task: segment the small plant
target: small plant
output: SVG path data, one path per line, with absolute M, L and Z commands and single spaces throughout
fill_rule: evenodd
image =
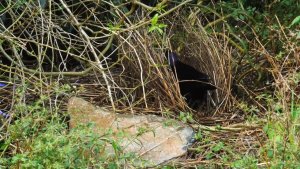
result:
M 185 112 L 187 113 L 183 112 L 180 112 L 179 119 L 183 122 L 185 123 L 192 122 L 194 121 L 193 116 L 191 113 Z
M 299 135 L 300 131 L 299 126 L 300 117 L 299 119 L 300 110 L 298 105 L 294 104 L 294 94 L 292 94 L 290 112 L 287 114 L 283 113 L 277 116 L 277 120 L 273 119 L 269 120 L 269 122 L 265 125 L 263 129 L 267 136 L 268 140 L 264 147 L 261 148 L 261 154 L 266 161 L 270 161 L 270 167 L 277 168 L 294 168 L 300 165 L 299 160 L 300 156 L 299 149 Z M 289 118 L 284 118 L 288 114 Z
M 197 141 L 201 141 L 203 138 L 203 134 L 200 129 L 194 136 L 194 137 Z
M 210 159 L 215 156 L 215 154 L 219 153 L 220 151 L 224 149 L 224 143 L 222 142 L 220 142 L 218 143 L 212 147 L 210 152 L 206 155 L 206 159 Z
M 113 139 L 111 134 L 107 133 L 105 136 L 101 136 L 93 131 L 94 125 L 91 123 L 85 124 L 69 130 L 66 122 L 62 120 L 58 113 L 50 112 L 48 108 L 43 106 L 44 102 L 48 100 L 45 96 L 30 105 L 23 105 L 14 110 L 25 111 L 26 114 L 20 119 L 18 119 L 8 126 L 7 133 L 9 133 L 8 137 L 0 142 L 0 148 L 2 152 L 2 156 L 0 156 L 0 168 L 10 166 L 10 167 L 31 168 L 87 168 L 91 167 L 102 168 L 118 168 L 126 162 L 132 161 L 136 158 L 132 155 L 122 153 L 122 150 L 118 143 Z M 113 154 L 106 153 L 106 147 L 110 145 L 113 149 Z
M 155 31 L 159 33 L 159 34 L 163 34 L 164 30 L 163 32 L 163 27 L 164 29 L 167 25 L 160 23 L 158 23 L 159 15 L 157 14 L 155 14 L 153 18 L 151 20 L 151 25 L 149 29 L 149 32 L 151 32 Z
M 258 159 L 257 161 L 256 157 L 252 156 L 243 156 L 241 159 L 234 161 L 231 165 L 232 168 L 238 169 L 242 168 L 253 169 L 259 168 L 257 167 Z

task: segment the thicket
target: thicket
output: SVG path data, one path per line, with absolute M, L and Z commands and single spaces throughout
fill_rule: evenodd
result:
M 96 1 L 64 0 L 47 1 L 17 0 L 0 1 L 0 83 L 4 85 L 0 89 L 0 110 L 10 115 L 1 117 L 0 146 L 0 168 L 117 168 L 130 166 L 136 157 L 131 154 L 124 154 L 111 135 L 100 137 L 91 131 L 94 124 L 86 124 L 74 129 L 68 130 L 66 106 L 67 99 L 71 96 L 79 96 L 85 98 L 98 105 L 108 107 L 114 112 L 129 113 L 154 113 L 187 122 L 197 130 L 195 137 L 197 141 L 190 149 L 186 157 L 165 165 L 164 168 L 194 167 L 199 168 L 215 167 L 232 168 L 296 168 L 300 166 L 299 141 L 299 109 L 300 19 L 300 5 L 298 0 L 249 0 L 215 1 L 204 0 L 192 1 L 141 1 Z M 188 107 L 179 92 L 176 79 L 170 71 L 163 55 L 166 49 L 176 50 L 182 57 L 183 61 L 210 75 L 218 89 L 211 94 L 213 105 L 206 113 L 193 110 Z M 106 144 L 111 144 L 116 152 L 116 156 L 106 156 L 101 153 Z M 87 150 L 93 153 L 86 154 Z

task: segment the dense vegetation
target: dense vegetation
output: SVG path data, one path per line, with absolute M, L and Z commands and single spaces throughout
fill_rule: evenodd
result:
M 60 0 L 51 1 L 5 0 L 0 2 L 0 108 L 0 168 L 120 168 L 130 166 L 134 163 L 135 155 L 123 153 L 121 148 L 109 132 L 105 137 L 99 137 L 93 130 L 93 124 L 84 124 L 78 128 L 68 129 L 67 101 L 72 95 L 85 98 L 97 105 L 107 107 L 115 112 L 128 113 L 148 113 L 159 112 L 163 116 L 180 120 L 193 126 L 197 132 L 195 136 L 197 141 L 189 150 L 187 156 L 159 167 L 170 168 L 194 167 L 199 168 L 300 168 L 299 134 L 300 110 L 299 94 L 300 39 L 300 4 L 298 0 L 218 0 L 158 1 L 100 1 Z M 211 94 L 212 105 L 198 111 L 190 109 L 179 92 L 176 80 L 162 56 L 167 48 L 177 51 L 185 62 L 210 75 L 218 89 Z M 111 144 L 117 154 L 113 156 L 105 156 L 102 152 L 106 144 Z

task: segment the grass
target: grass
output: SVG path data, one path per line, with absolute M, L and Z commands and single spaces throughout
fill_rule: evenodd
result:
M 101 137 L 93 131 L 94 124 L 90 123 L 81 125 L 69 130 L 66 121 L 62 121 L 61 117 L 57 114 L 51 114 L 54 112 L 49 112 L 47 108 L 44 108 L 40 100 L 30 105 L 26 106 L 19 110 L 23 111 L 27 107 L 31 114 L 15 121 L 7 127 L 7 133 L 9 133 L 5 139 L 1 141 L 1 145 L 2 155 L 0 159 L 1 163 L 1 167 L 20 168 L 85 168 L 89 167 L 104 168 L 118 168 L 126 162 L 130 163 L 131 161 L 135 159 L 134 155 L 121 153 L 122 152 L 118 144 L 109 133 Z M 109 155 L 105 153 L 108 144 L 112 146 L 116 154 Z M 11 145 L 16 145 L 12 147 Z

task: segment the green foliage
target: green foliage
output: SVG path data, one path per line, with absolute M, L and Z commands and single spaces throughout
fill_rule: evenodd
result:
M 292 22 L 289 27 L 300 24 L 300 15 L 296 17 Z
M 284 114 L 279 115 L 280 120 L 271 120 L 265 125 L 263 129 L 267 136 L 268 140 L 265 146 L 261 148 L 261 155 L 266 161 L 270 161 L 270 168 L 294 168 L 300 166 L 299 139 L 300 130 L 299 125 L 300 120 L 299 115 L 300 111 L 299 106 L 294 104 L 294 95 L 292 95 L 292 99 L 290 113 Z M 283 120 L 286 114 L 288 119 Z M 288 120 L 288 122 L 285 121 Z
M 220 34 L 224 36 L 224 26 L 226 27 L 225 31 L 229 34 L 230 43 L 241 51 L 245 54 L 247 54 L 250 46 L 251 49 L 251 42 L 257 35 L 259 40 L 262 40 L 264 44 L 267 44 L 267 48 L 277 49 L 281 49 L 284 44 L 279 42 L 274 43 L 272 37 L 274 37 L 274 32 L 279 30 L 282 25 L 284 29 L 290 25 L 295 25 L 299 23 L 299 18 L 298 18 L 300 6 L 298 0 L 271 1 L 259 2 L 261 1 L 241 0 L 236 1 L 221 1 L 218 3 L 211 3 L 204 7 L 203 11 L 203 15 L 206 16 L 211 17 L 211 15 L 217 15 L 218 22 L 213 21 L 205 27 L 209 32 L 220 32 Z M 246 57 L 252 57 L 250 54 L 243 58 L 247 59 Z M 279 52 L 280 50 L 275 51 Z
M 182 122 L 186 123 L 195 121 L 193 119 L 193 115 L 191 113 L 187 112 L 180 112 L 179 118 Z
M 240 104 L 239 102 L 237 106 L 241 109 L 241 110 L 249 115 L 251 115 L 259 112 L 259 108 L 258 110 L 257 106 L 253 105 L 248 105 L 248 104 L 244 102 L 240 102 Z
M 48 123 L 31 141 L 29 136 L 26 140 L 22 140 L 21 141 L 22 137 L 18 138 L 23 145 L 24 150 L 20 153 L 15 154 L 12 158 L 7 158 L 6 161 L 8 166 L 13 166 L 21 164 L 22 168 L 45 168 L 43 167 L 52 168 L 85 168 L 88 166 L 100 166 L 105 164 L 105 159 L 104 155 L 100 156 L 100 152 L 104 149 L 105 142 L 100 139 L 97 135 L 92 132 L 92 126 L 81 126 L 71 131 L 71 133 L 67 135 L 66 130 L 64 125 L 55 122 L 53 123 Z M 13 126 L 20 125 L 21 124 L 17 124 Z M 87 152 L 94 152 L 90 154 Z
M 243 156 L 241 159 L 234 161 L 231 165 L 232 168 L 241 169 L 239 168 L 255 169 L 259 167 L 257 167 L 258 159 L 257 161 L 256 157 L 252 156 Z
M 294 52 L 299 43 L 300 32 L 299 31 L 300 18 L 299 13 L 300 5 L 298 0 L 266 1 L 261 4 L 257 4 L 258 1 L 240 0 L 236 1 L 223 1 L 216 3 L 212 3 L 204 7 L 203 15 L 208 16 L 212 15 L 218 18 L 218 22 L 211 20 L 205 28 L 211 33 L 218 32 L 218 35 L 227 36 L 231 45 L 242 51 L 234 59 L 238 60 L 236 66 L 236 74 L 242 85 L 252 92 L 255 89 L 264 88 L 271 81 L 280 82 L 284 81 L 291 82 L 286 79 L 276 80 L 267 72 L 266 67 L 272 67 L 269 60 L 257 61 L 265 51 L 269 53 L 272 60 L 285 71 L 293 69 L 292 64 L 284 65 L 287 62 L 294 63 L 293 56 L 300 53 Z M 261 147 L 259 157 L 249 156 L 241 156 L 229 165 L 233 168 L 260 168 L 256 165 L 261 162 L 267 163 L 266 168 L 297 168 L 300 166 L 299 139 L 299 134 L 300 130 L 299 126 L 300 118 L 299 98 L 293 93 L 293 89 L 288 90 L 291 93 L 282 96 L 285 91 L 274 84 L 275 87 L 270 90 L 266 88 L 260 92 L 255 92 L 249 96 L 254 96 L 258 104 L 252 104 L 252 99 L 246 97 L 245 101 L 239 101 L 238 108 L 247 115 L 253 117 L 253 115 L 264 114 L 256 120 L 263 120 L 266 122 L 263 129 L 267 137 L 265 144 Z M 245 74 L 240 80 L 238 76 L 244 72 L 251 71 L 253 68 L 253 73 Z M 215 150 L 220 150 L 222 144 L 211 146 Z M 298 80 L 292 79 L 291 84 L 299 85 Z M 213 155 L 213 150 L 207 157 L 212 159 Z M 290 75 L 279 71 L 279 74 L 290 76 Z M 252 45 L 258 43 L 262 43 L 258 46 Z M 290 95 L 292 96 L 290 100 L 286 100 Z M 264 109 L 259 108 L 263 105 Z M 263 61 L 264 64 L 258 63 Z M 290 105 L 290 109 L 286 107 Z M 257 48 L 264 48 L 262 50 Z
M 153 18 L 151 20 L 151 25 L 149 29 L 149 32 L 151 32 L 155 31 L 159 33 L 159 34 L 163 34 L 164 30 L 163 32 L 163 27 L 164 29 L 167 25 L 160 23 L 158 23 L 159 15 L 157 14 L 155 14 Z
M 22 168 L 87 168 L 91 167 L 100 168 L 118 168 L 125 163 L 124 162 L 136 158 L 131 154 L 123 154 L 121 148 L 118 143 L 112 139 L 112 135 L 108 133 L 105 137 L 101 137 L 93 131 L 94 125 L 90 123 L 90 124 L 81 125 L 73 129 L 69 130 L 65 121 L 61 119 L 60 114 L 51 112 L 43 104 L 47 99 L 45 96 L 40 99 L 30 105 L 25 105 L 19 106 L 18 111 L 24 111 L 30 114 L 18 119 L 8 127 L 7 132 L 9 134 L 8 138 L 0 143 L 1 152 L 5 155 L 0 157 L 0 167 L 10 166 L 15 167 L 19 166 Z M 113 149 L 115 154 L 106 154 L 105 151 L 110 144 Z M 17 147 L 13 147 L 10 145 L 17 145 Z
M 224 149 L 224 143 L 222 142 L 220 142 L 218 143 L 212 147 L 210 152 L 206 155 L 206 159 L 211 159 L 214 155 L 219 153 L 220 151 Z
M 224 143 L 222 142 L 220 142 L 212 148 L 213 153 L 214 152 L 218 152 L 224 148 Z
M 197 133 L 195 133 L 194 137 L 197 141 L 201 141 L 203 139 L 203 135 L 200 129 Z

